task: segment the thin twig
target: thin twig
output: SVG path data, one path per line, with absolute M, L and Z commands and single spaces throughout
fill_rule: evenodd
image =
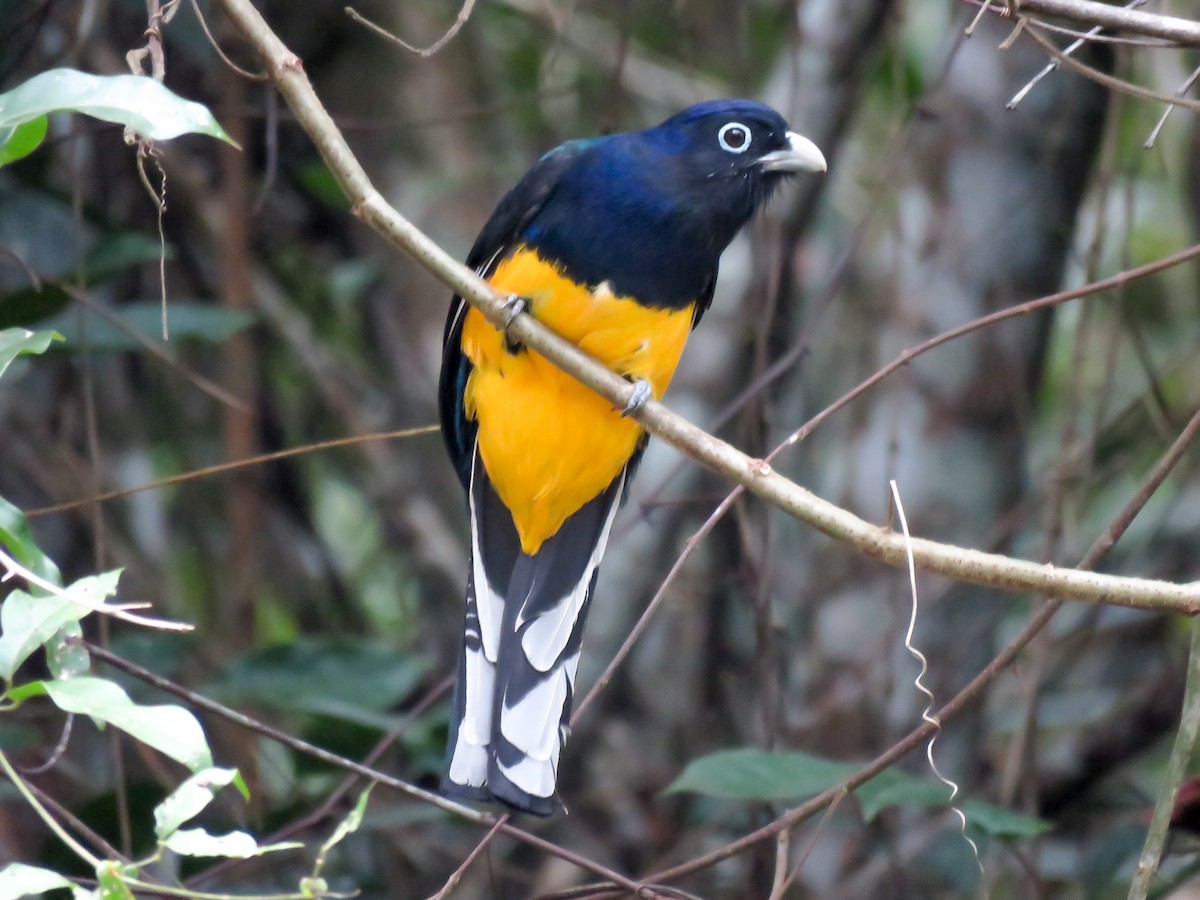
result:
M 1026 35 L 1036 43 L 1048 54 L 1073 71 L 1112 90 L 1141 98 L 1188 109 L 1194 112 L 1200 112 L 1200 102 L 1189 100 L 1182 97 L 1166 95 L 1117 78 L 1064 54 L 1057 46 L 1032 25 L 1025 29 Z
M 512 814 L 507 811 L 498 817 L 497 824 L 483 836 L 469 854 L 466 860 L 456 871 L 438 894 L 430 900 L 435 900 L 446 895 L 460 879 L 471 861 L 484 851 L 499 831 L 500 826 L 509 821 Z
M 200 8 L 197 0 L 191 0 L 191 6 L 207 39 L 214 50 L 226 66 L 242 77 L 255 82 L 265 82 L 270 79 L 267 74 L 250 72 L 236 64 L 222 49 L 212 33 Z
M 0 750 L 0 767 L 37 815 L 42 819 L 55 835 L 81 859 L 90 864 L 93 870 L 103 862 L 83 846 L 59 824 L 33 793 L 12 765 L 2 750 Z
M 43 578 L 23 566 L 0 548 L 0 567 L 6 571 L 0 581 L 5 581 L 14 576 L 53 595 L 79 605 L 93 612 L 109 616 L 134 624 L 159 630 L 183 632 L 193 630 L 194 626 L 184 623 L 179 623 L 138 615 L 130 610 L 144 608 L 150 604 L 139 603 L 133 604 L 108 604 L 103 601 L 95 602 L 67 590 Z
M 787 887 L 789 870 L 788 865 L 790 846 L 790 831 L 785 830 L 776 835 L 774 869 L 771 889 L 768 900 L 782 900 L 783 894 Z
M 18 766 L 25 776 L 42 774 L 55 766 L 66 751 L 72 733 L 75 717 L 75 713 L 68 713 L 65 719 L 58 742 L 46 760 L 36 766 Z
M 979 9 L 969 24 L 964 30 L 964 34 L 968 37 L 973 36 L 974 32 L 983 16 L 990 10 L 994 0 L 984 0 Z
M 483 838 L 455 870 L 437 893 L 431 896 L 428 900 L 446 900 L 457 886 L 466 871 L 491 840 L 508 818 L 506 814 L 497 821 Z
M 783 896 L 790 884 L 794 882 L 809 857 L 813 851 L 826 824 L 841 803 L 848 795 L 848 791 L 841 791 L 830 803 L 825 809 L 806 846 L 782 885 L 779 894 L 779 900 L 782 900 Z
M 165 265 L 166 261 L 166 243 L 164 225 L 164 218 L 167 207 L 166 191 L 167 187 L 167 179 L 166 174 L 159 161 L 160 154 L 153 141 L 140 139 L 137 143 L 137 166 L 140 179 L 147 192 L 155 204 L 160 251 L 158 255 L 162 338 L 164 342 L 169 340 L 167 293 Z M 145 161 L 148 157 L 152 161 L 160 177 L 160 183 L 157 188 L 152 184 L 145 168 Z
M 62 281 L 53 283 L 89 311 L 136 342 L 145 351 L 182 377 L 203 393 L 231 408 L 248 415 L 252 411 L 244 402 L 214 382 L 182 363 L 160 342 L 133 326 L 117 311 L 103 302 L 93 297 L 91 293 L 72 284 Z
M 1014 109 L 1033 88 L 1038 83 L 1061 66 L 1060 59 L 1054 59 L 1048 64 L 1011 98 L 1006 105 L 1006 109 Z M 1063 58 L 1069 56 L 1085 44 L 1100 34 L 1103 29 L 1101 25 L 1091 28 L 1086 34 L 1080 36 L 1071 44 L 1062 51 Z M 1130 0 L 1125 4 L 1125 8 L 1133 8 L 1143 5 L 1147 0 Z
M 428 47 L 420 48 L 408 43 L 381 26 L 363 16 L 350 6 L 345 7 L 344 12 L 354 21 L 367 27 L 375 33 L 421 58 L 427 58 L 437 53 L 453 39 L 469 19 L 476 0 L 464 0 L 456 20 L 440 38 Z
M 1146 150 L 1153 148 L 1158 136 L 1174 108 L 1174 105 L 1167 105 L 1143 146 Z M 1200 67 L 1197 67 L 1176 91 L 1176 97 L 1183 97 L 1200 76 Z
M 1025 14 L 1049 15 L 1091 26 L 1100 26 L 1112 31 L 1137 34 L 1187 46 L 1200 46 L 1200 22 L 1176 17 L 1125 9 L 1093 0 L 1020 0 L 1020 10 Z M 978 5 L 986 0 L 959 0 L 970 5 Z M 992 14 L 1002 14 L 999 10 Z
M 80 819 L 70 810 L 49 794 L 31 782 L 26 781 L 25 786 L 53 813 L 59 817 L 109 859 L 127 863 L 129 859 L 103 837 Z M 28 770 L 23 774 L 29 774 Z
M 412 437 L 440 432 L 440 425 L 426 425 L 414 428 L 337 438 L 257 455 L 224 463 L 208 466 L 127 488 L 111 491 L 80 499 L 24 511 L 25 517 L 29 519 L 123 498 L 145 491 L 159 489 L 252 466 L 260 465 L 282 459 L 334 448 L 359 444 L 370 441 L 389 440 Z
M 1145 900 L 1159 866 L 1179 790 L 1187 771 L 1200 727 L 1200 618 L 1194 618 L 1191 624 L 1191 635 L 1185 691 L 1179 728 L 1176 734 L 1166 770 L 1128 896 L 1128 900 Z

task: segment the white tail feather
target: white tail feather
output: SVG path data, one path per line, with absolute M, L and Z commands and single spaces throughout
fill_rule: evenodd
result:
M 556 753 L 560 743 L 559 724 L 571 684 L 574 669 L 578 661 L 578 654 L 575 654 L 547 677 L 539 682 L 515 704 L 510 706 L 506 700 L 501 711 L 500 722 L 501 733 L 512 745 L 531 758 L 546 762 Z
M 580 613 L 587 598 L 587 593 L 593 577 L 602 559 L 624 486 L 624 474 L 622 474 L 600 535 L 582 575 L 572 591 L 551 608 L 534 619 L 522 636 L 521 643 L 522 649 L 530 663 L 537 671 L 546 672 L 558 661 L 565 648 Z M 519 631 L 525 621 L 523 609 L 518 616 L 517 627 Z

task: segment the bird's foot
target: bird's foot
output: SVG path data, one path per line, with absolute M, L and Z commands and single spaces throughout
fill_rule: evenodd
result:
M 621 417 L 628 417 L 641 409 L 652 396 L 652 388 L 650 382 L 645 379 L 637 379 L 633 384 L 633 390 L 625 406 L 621 411 Z
M 520 341 L 513 339 L 509 333 L 509 330 L 516 319 L 522 314 L 528 312 L 529 304 L 526 299 L 516 294 L 510 294 L 503 303 L 501 308 L 505 315 L 503 325 L 506 346 L 509 352 L 515 352 L 523 347 Z

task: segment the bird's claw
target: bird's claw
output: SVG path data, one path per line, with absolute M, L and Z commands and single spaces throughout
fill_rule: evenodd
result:
M 509 331 L 514 321 L 523 313 L 527 312 L 529 305 L 526 299 L 516 294 L 510 294 L 502 304 L 501 309 L 504 313 L 503 330 L 508 351 L 515 351 L 521 347 L 520 342 L 512 338 Z
M 522 297 L 516 294 L 510 294 L 502 304 L 501 309 L 505 314 L 503 327 L 506 332 L 509 329 L 518 316 L 527 311 L 528 307 L 527 301 Z
M 620 413 L 622 417 L 628 417 L 641 409 L 652 396 L 652 387 L 647 379 L 637 379 L 633 384 L 633 390 L 625 406 Z

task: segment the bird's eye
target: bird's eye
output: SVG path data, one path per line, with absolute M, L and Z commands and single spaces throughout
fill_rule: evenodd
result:
M 752 138 L 750 128 L 738 122 L 731 122 L 724 125 L 718 133 L 718 141 L 722 149 L 731 153 L 740 154 L 749 148 Z

